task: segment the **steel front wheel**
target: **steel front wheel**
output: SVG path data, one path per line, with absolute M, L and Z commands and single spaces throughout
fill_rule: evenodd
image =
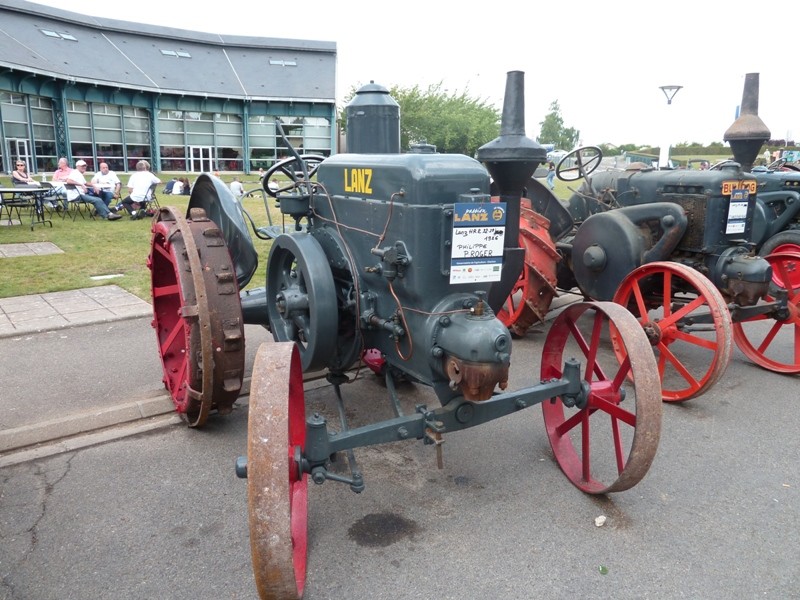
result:
M 207 218 L 203 209 L 192 209 L 189 219 L 184 218 L 175 207 L 162 207 L 152 223 L 151 251 L 147 261 L 151 272 L 151 289 L 154 319 L 151 323 L 157 334 L 158 348 L 164 374 L 163 381 L 179 414 L 192 426 L 202 426 L 213 407 L 223 414 L 230 411 L 241 389 L 244 371 L 244 331 L 235 270 L 219 229 L 215 223 Z
M 800 253 L 782 252 L 769 254 L 765 259 L 770 263 L 773 272 L 772 287 L 775 297 L 767 296 L 763 302 L 771 303 L 781 296 L 786 295 L 786 307 L 734 323 L 733 328 L 734 338 L 739 349 L 751 360 L 758 365 L 773 372 L 792 374 L 800 373 L 800 289 L 797 285 L 798 276 L 797 269 L 800 264 Z
M 302 373 L 299 354 L 295 343 L 264 343 L 258 348 L 252 375 L 248 422 L 247 473 L 249 525 L 252 563 L 258 591 L 261 599 L 302 598 L 306 578 L 308 487 L 307 475 L 300 471 L 297 460 L 305 451 L 305 408 Z
M 553 453 L 562 471 L 575 486 L 587 493 L 598 494 L 629 489 L 644 477 L 653 461 L 659 443 L 662 409 L 656 363 L 649 345 L 636 319 L 620 306 L 609 302 L 594 302 L 571 305 L 556 318 L 546 338 L 542 360 L 542 381 L 561 377 L 566 358 L 580 358 L 584 372 L 582 377 L 586 396 L 583 401 L 575 402 L 557 397 L 543 403 L 544 421 Z M 612 329 L 626 354 L 620 361 L 610 347 L 609 339 Z
M 615 303 L 627 307 L 637 318 L 652 346 L 656 357 L 664 401 L 681 402 L 701 395 L 715 384 L 727 368 L 732 350 L 732 327 L 730 313 L 718 289 L 702 273 L 678 263 L 666 262 L 653 262 L 635 269 L 622 282 L 613 299 Z

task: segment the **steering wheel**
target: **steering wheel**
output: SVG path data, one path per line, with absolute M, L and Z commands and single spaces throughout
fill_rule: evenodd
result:
M 601 148 L 594 146 L 586 146 L 574 150 L 565 155 L 558 163 L 556 167 L 556 175 L 560 180 L 569 182 L 577 180 L 581 178 L 586 178 L 599 167 L 603 156 Z
M 725 159 L 714 164 L 710 166 L 708 170 L 721 170 L 723 167 L 735 164 L 736 166 L 740 164 L 734 160 L 730 159 Z
M 279 161 L 274 164 L 266 171 L 262 180 L 262 187 L 265 193 L 274 198 L 293 190 L 299 190 L 303 193 L 309 193 L 307 189 L 309 180 L 315 175 L 321 163 L 326 157 L 321 155 L 311 154 L 304 154 L 297 157 L 292 156 Z M 276 186 L 270 186 L 271 179 L 278 171 L 289 179 L 289 183 L 280 183 Z M 308 181 L 303 177 L 304 165 Z

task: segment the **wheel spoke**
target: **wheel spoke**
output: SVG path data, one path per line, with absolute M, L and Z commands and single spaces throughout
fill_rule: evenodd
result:
M 165 258 L 171 262 L 172 262 L 172 259 L 170 254 L 169 251 L 160 244 L 157 244 L 153 245 L 153 250 L 154 250 L 160 254 Z
M 672 339 L 678 339 L 698 347 L 708 349 L 713 351 L 717 351 L 717 345 L 713 340 L 697 336 L 690 333 L 684 332 L 678 329 L 672 329 L 671 333 Z
M 182 397 L 186 392 L 181 390 L 186 381 L 188 366 L 188 358 L 184 354 L 173 377 L 169 379 L 170 383 L 170 387 L 169 390 L 173 398 L 177 399 Z
M 672 313 L 660 321 L 660 325 L 665 328 L 672 325 L 685 316 L 696 310 L 701 306 L 706 305 L 707 303 L 704 297 L 700 296 L 686 304 L 678 310 Z M 667 312 L 665 307 L 665 313 Z
M 591 455 L 590 436 L 589 411 L 583 411 L 580 413 L 581 417 L 581 432 L 582 450 L 583 480 L 588 482 L 592 480 L 591 473 Z
M 162 356 L 168 353 L 169 349 L 171 348 L 177 337 L 179 333 L 183 332 L 185 324 L 183 320 L 179 318 L 174 324 L 174 325 L 162 343 L 160 349 Z
M 689 372 L 687 368 L 670 350 L 665 344 L 659 344 L 657 347 L 662 356 L 667 361 L 668 361 L 690 386 L 691 391 L 697 391 L 700 387 L 700 385 L 696 378 Z
M 176 284 L 169 285 L 155 286 L 152 289 L 153 297 L 161 297 L 171 295 L 175 295 L 179 294 L 180 290 L 179 286 Z

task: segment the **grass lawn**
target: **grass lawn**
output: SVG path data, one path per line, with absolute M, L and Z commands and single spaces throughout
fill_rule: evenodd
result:
M 0 259 L 0 298 L 115 284 L 145 300 L 150 301 L 150 273 L 147 267 L 147 258 L 150 252 L 150 219 L 132 221 L 128 217 L 112 222 L 101 220 L 64 220 L 54 212 L 52 216 L 53 227 L 37 225 L 32 232 L 23 213 L 23 225 L 0 226 L 0 244 L 39 242 L 51 242 L 63 250 L 65 254 L 20 257 Z M 258 239 L 251 235 L 259 254 L 259 268 L 247 288 L 265 286 L 265 265 L 271 242 Z M 244 199 L 245 209 L 250 213 L 257 226 L 269 224 L 263 201 L 259 198 Z M 176 206 L 184 215 L 189 196 L 172 196 L 157 193 L 162 206 Z M 555 196 L 565 200 L 580 186 L 582 180 L 567 183 L 556 179 Z M 255 176 L 242 177 L 246 192 L 260 188 Z M 271 205 L 272 222 L 281 223 L 281 214 Z M 94 280 L 90 277 L 121 274 L 121 278 Z M 0 186 L 10 186 L 9 177 L 0 177 Z M 222 174 L 223 181 L 229 182 L 233 176 Z M 172 176 L 161 174 L 162 181 L 166 181 Z M 715 157 L 706 157 L 713 163 Z
M 132 220 L 126 216 L 116 221 L 94 220 L 77 218 L 74 222 L 55 213 L 51 215 L 53 226 L 37 224 L 32 232 L 30 228 L 30 217 L 23 212 L 22 225 L 0 226 L 0 244 L 51 242 L 63 250 L 64 254 L 16 257 L 0 259 L 0 298 L 115 284 L 145 300 L 150 301 L 150 272 L 146 265 L 151 242 L 150 219 Z M 254 243 L 259 253 L 259 269 L 248 288 L 266 285 L 264 267 L 271 242 L 254 238 Z M 263 201 L 258 197 L 245 199 L 244 205 L 258 227 L 268 223 Z M 157 194 L 161 206 L 176 206 L 181 214 L 185 214 L 189 196 L 175 196 Z M 91 276 L 122 274 L 117 278 L 94 280 Z M 280 213 L 273 206 L 271 213 L 275 222 L 280 222 Z M 256 183 L 246 182 L 245 191 L 259 187 Z

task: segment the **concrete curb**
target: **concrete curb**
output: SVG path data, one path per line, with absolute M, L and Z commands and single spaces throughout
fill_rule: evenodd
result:
M 125 423 L 146 419 L 174 412 L 174 407 L 168 395 L 163 394 L 154 398 L 134 401 L 100 409 L 74 414 L 61 418 L 6 430 L 0 431 L 0 455 L 32 446 L 87 433 Z
M 41 327 L 18 327 L 12 330 L 5 328 L 0 329 L 0 339 L 19 337 L 23 336 L 62 330 L 91 325 L 131 320 L 147 317 L 152 317 L 152 308 L 145 312 L 94 318 L 79 322 L 55 323 Z
M 173 412 L 172 413 L 120 425 L 116 427 L 103 429 L 79 436 L 58 440 L 48 444 L 29 447 L 13 452 L 5 454 L 0 454 L 0 468 L 11 466 L 56 455 L 61 453 L 74 451 L 91 446 L 147 432 L 159 428 L 182 423 L 181 417 Z

